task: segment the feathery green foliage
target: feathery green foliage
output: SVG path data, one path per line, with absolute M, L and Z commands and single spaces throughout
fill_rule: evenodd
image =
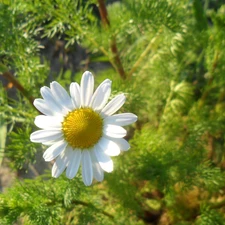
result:
M 96 86 L 107 77 L 113 81 L 113 96 L 123 91 L 128 99 L 120 112 L 131 112 L 138 115 L 138 121 L 127 128 L 128 132 L 127 138 L 131 145 L 131 149 L 114 158 L 114 172 L 106 174 L 103 183 L 95 183 L 90 187 L 84 187 L 80 173 L 71 181 L 62 175 L 57 179 L 51 178 L 48 170 L 42 174 L 37 174 L 34 178 L 24 179 L 19 178 L 9 187 L 0 194 L 0 224 L 6 225 L 11 224 L 111 224 L 200 225 L 224 225 L 225 197 L 225 63 L 225 4 L 221 1 L 126 0 L 120 1 L 80 0 L 35 0 L 31 1 L 21 0 L 13 0 L 0 2 L 0 76 L 1 80 L 0 93 L 0 166 L 9 167 L 18 172 L 23 168 L 29 170 L 29 166 L 36 167 L 38 173 L 37 156 L 45 147 L 30 142 L 30 133 L 36 129 L 33 123 L 34 118 L 39 114 L 32 105 L 34 98 L 40 98 L 40 87 L 49 85 L 52 80 L 56 80 L 68 89 L 69 84 L 74 81 L 79 81 L 83 70 L 91 70 L 95 74 Z M 82 45 L 86 57 L 80 57 L 73 52 L 79 52 Z M 101 3 L 106 6 L 107 14 L 101 15 Z M 77 67 L 72 66 L 77 63 Z

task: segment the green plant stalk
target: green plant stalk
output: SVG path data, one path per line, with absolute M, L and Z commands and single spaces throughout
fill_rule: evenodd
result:
M 152 47 L 157 39 L 158 35 L 159 37 L 159 32 L 149 43 L 145 50 L 146 51 L 143 51 L 141 55 L 140 55 L 138 59 L 135 63 L 130 71 L 129 70 L 128 77 L 131 77 L 133 74 L 138 68 L 145 58 L 152 48 Z
M 115 218 L 114 217 L 114 216 L 107 212 L 98 208 L 92 204 L 84 201 L 79 200 L 75 200 L 71 202 L 73 203 L 71 204 L 78 205 L 76 204 L 82 205 L 84 206 L 93 208 L 100 213 L 110 218 L 111 219 Z M 74 209 L 74 206 L 70 207 Z
M 77 205 L 81 205 L 87 207 L 93 208 L 100 213 L 110 218 L 111 219 L 115 218 L 114 217 L 114 216 L 107 212 L 95 206 L 91 203 L 80 200 L 75 200 L 71 201 L 71 207 L 68 207 L 69 211 L 70 210 L 74 209 L 74 206 Z M 55 205 L 55 202 L 53 201 L 49 201 L 51 202 L 47 202 L 46 204 L 52 206 L 50 205 Z M 22 187 L 22 184 L 21 185 Z
M 80 30 L 78 31 L 81 32 L 87 39 L 88 40 L 95 46 L 108 58 L 110 63 L 116 71 L 117 69 L 117 67 L 113 60 L 111 59 L 108 53 L 105 49 L 104 47 L 100 46 L 99 45 L 92 37 L 89 37 L 91 36 L 83 32 L 83 30 L 79 27 L 75 27 L 74 25 L 70 25 L 76 30 Z
M 162 116 L 162 118 L 165 113 L 172 99 L 174 93 L 173 90 L 171 90 L 166 100 L 166 106 L 165 104 L 164 110 Z
M 212 66 L 212 70 L 211 72 L 212 76 L 208 81 L 207 85 L 208 89 L 206 90 L 205 91 L 202 95 L 199 101 L 198 105 L 199 109 L 202 108 L 202 107 L 210 92 L 211 88 L 210 88 L 213 82 L 214 78 L 213 74 L 215 70 L 217 67 L 219 56 L 218 50 L 215 54 L 214 61 Z

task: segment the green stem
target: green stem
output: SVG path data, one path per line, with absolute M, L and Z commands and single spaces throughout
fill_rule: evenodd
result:
M 117 67 L 113 60 L 110 58 L 108 52 L 103 48 L 105 47 L 99 46 L 99 44 L 91 37 L 90 36 L 90 35 L 83 32 L 83 30 L 79 27 L 77 27 L 73 25 L 71 25 L 74 29 L 79 31 L 81 33 L 95 46 L 107 57 L 108 57 L 110 63 L 116 71 L 117 69 Z
M 84 206 L 93 208 L 100 213 L 112 219 L 114 218 L 114 216 L 107 212 L 94 206 L 93 204 L 79 200 L 76 200 L 72 201 L 72 204 L 77 205 L 77 204 L 82 205 Z M 72 208 L 74 208 L 73 206 Z
M 209 94 L 211 90 L 211 88 L 210 88 L 213 82 L 214 78 L 213 72 L 214 73 L 218 63 L 219 54 L 218 51 L 216 51 L 213 64 L 212 66 L 212 70 L 211 73 L 210 73 L 212 77 L 209 79 L 206 87 L 208 88 L 202 95 L 199 101 L 198 105 L 199 109 L 202 107 Z
M 133 73 L 137 70 L 140 65 L 144 60 L 145 58 L 152 48 L 152 47 L 157 39 L 157 38 L 159 35 L 159 33 L 151 40 L 146 48 L 139 57 L 137 61 L 135 63 L 130 71 L 129 70 L 128 77 L 131 77 Z
M 166 100 L 166 103 L 162 114 L 161 117 L 159 125 L 159 129 L 163 123 L 164 115 L 165 115 L 171 101 L 173 97 L 174 93 L 174 88 L 171 84 L 171 89 L 168 96 Z

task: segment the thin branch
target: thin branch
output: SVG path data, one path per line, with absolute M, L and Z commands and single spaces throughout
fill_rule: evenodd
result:
M 125 72 L 121 61 L 119 55 L 116 43 L 116 40 L 114 36 L 111 42 L 111 50 L 113 54 L 113 61 L 114 61 L 116 65 L 116 69 L 119 74 L 121 77 L 121 78 L 125 80 L 126 78 L 127 77 Z
M 130 71 L 129 70 L 128 77 L 132 76 L 132 75 L 137 69 L 139 67 L 143 60 L 145 60 L 146 55 L 149 53 L 152 48 L 152 47 L 157 39 L 157 38 L 159 34 L 159 32 L 149 43 L 147 47 L 143 53 L 142 51 L 142 53 L 138 59 L 135 63 Z
M 103 48 L 105 47 L 99 46 L 99 45 L 90 35 L 85 32 L 84 32 L 82 28 L 78 26 L 76 26 L 73 24 L 71 24 L 71 27 L 75 30 L 77 30 L 81 33 L 91 42 L 92 42 L 92 44 L 98 48 L 99 48 L 99 49 L 105 56 L 109 57 L 109 56 L 108 52 Z
M 222 200 L 215 203 L 212 203 L 210 207 L 212 209 L 222 209 L 220 208 L 225 207 L 225 200 Z
M 103 25 L 107 27 L 108 26 L 110 26 L 110 21 L 109 23 L 108 15 L 104 0 L 98 0 L 99 8 L 99 10 L 101 18 Z
M 225 97 L 225 88 L 220 94 L 220 95 L 217 102 L 218 103 L 222 102 Z
M 107 57 L 109 58 L 109 61 L 116 71 L 117 69 L 117 67 L 113 60 L 111 59 L 108 53 L 104 48 L 105 47 L 99 46 L 99 45 L 91 36 L 83 31 L 82 28 L 78 27 L 74 26 L 76 25 L 71 25 L 74 29 L 79 31 L 81 33 L 95 46 Z
M 29 100 L 30 104 L 34 107 L 33 103 L 34 99 L 34 97 L 30 96 L 28 92 L 26 90 L 16 79 L 11 73 L 7 71 L 7 72 L 2 73 L 2 76 L 6 78 L 8 81 L 12 83 L 14 87 L 18 89 L 24 96 L 25 97 Z
M 116 40 L 115 36 L 113 36 L 111 41 L 110 46 L 111 51 L 113 54 L 113 65 L 114 67 L 117 71 L 122 79 L 126 79 L 126 77 L 127 77 L 122 64 L 119 54 L 116 42 Z M 110 22 L 108 18 L 108 15 L 106 7 L 104 0 L 98 0 L 98 6 L 101 18 L 102 23 L 105 28 L 108 28 L 110 26 Z
M 82 205 L 84 206 L 93 208 L 100 213 L 110 218 L 110 219 L 114 219 L 114 216 L 107 212 L 103 210 L 98 208 L 92 204 L 84 201 L 78 200 L 74 200 L 70 203 L 72 203 L 71 209 L 72 207 L 74 210 L 74 205 Z

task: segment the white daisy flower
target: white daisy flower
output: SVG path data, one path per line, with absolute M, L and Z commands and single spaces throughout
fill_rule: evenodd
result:
M 52 176 L 56 178 L 60 176 L 66 168 L 66 176 L 70 179 L 75 177 L 81 164 L 82 167 L 82 176 L 84 184 L 90 186 L 94 177 L 98 181 L 102 181 L 104 177 L 104 171 L 109 172 L 113 172 L 113 163 L 110 157 L 119 155 L 121 150 L 125 151 L 129 149 L 129 144 L 124 138 L 126 135 L 126 130 L 121 126 L 129 125 L 137 120 L 137 116 L 131 113 L 113 114 L 122 107 L 125 101 L 125 95 L 121 93 L 108 102 L 111 91 L 111 82 L 108 78 L 100 84 L 94 93 L 94 77 L 88 70 L 83 74 L 80 85 L 74 82 L 70 84 L 70 96 L 60 84 L 55 81 L 50 84 L 50 88 L 46 87 L 42 87 L 40 91 L 43 99 L 35 99 L 34 106 L 43 114 L 36 117 L 34 122 L 36 126 L 42 129 L 32 133 L 29 139 L 33 142 L 40 143 L 50 146 L 43 154 L 45 161 L 50 161 L 55 160 L 52 170 Z

